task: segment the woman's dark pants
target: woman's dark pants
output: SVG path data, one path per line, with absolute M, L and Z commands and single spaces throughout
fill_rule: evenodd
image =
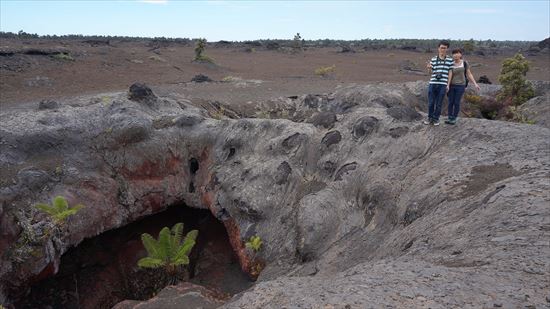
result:
M 448 94 L 447 93 L 448 99 L 448 116 L 449 120 L 456 120 L 460 111 L 460 105 L 461 99 L 465 91 L 465 86 L 463 85 L 451 85 Z

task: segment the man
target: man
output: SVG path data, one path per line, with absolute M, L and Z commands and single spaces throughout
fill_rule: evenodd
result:
M 427 67 L 431 73 L 431 77 L 429 82 L 428 97 L 428 119 L 422 122 L 427 125 L 432 124 L 436 126 L 440 125 L 439 119 L 441 112 L 442 103 L 445 95 L 449 89 L 448 85 L 449 71 L 453 65 L 453 61 L 452 57 L 447 56 L 447 51 L 450 45 L 448 41 L 444 40 L 439 42 L 438 47 L 438 55 L 432 58 Z

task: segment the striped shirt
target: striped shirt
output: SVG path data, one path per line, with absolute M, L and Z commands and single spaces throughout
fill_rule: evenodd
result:
M 448 79 L 449 71 L 452 67 L 453 61 L 452 57 L 448 56 L 443 60 L 439 58 L 439 56 L 436 56 L 431 59 L 432 72 L 429 84 L 440 84 L 447 85 Z M 437 80 L 436 76 L 441 73 L 441 78 Z

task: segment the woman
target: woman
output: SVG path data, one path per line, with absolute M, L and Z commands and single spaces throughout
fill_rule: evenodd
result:
M 481 90 L 478 84 L 477 84 L 469 66 L 467 62 L 463 61 L 462 56 L 462 51 L 459 49 L 454 49 L 452 52 L 453 63 L 450 71 L 449 72 L 449 77 L 447 86 L 448 106 L 448 118 L 444 123 L 453 125 L 455 124 L 460 110 L 460 102 L 466 87 L 466 78 L 474 85 L 477 91 Z

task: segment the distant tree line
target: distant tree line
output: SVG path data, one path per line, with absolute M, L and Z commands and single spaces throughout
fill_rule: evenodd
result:
M 445 38 L 437 39 L 373 39 L 351 40 L 338 40 L 330 39 L 308 40 L 300 37 L 303 48 L 314 47 L 338 47 L 345 46 L 357 49 L 403 49 L 425 51 L 434 51 L 439 41 Z M 182 44 L 187 44 L 200 39 L 160 37 L 143 37 L 121 36 L 89 35 L 74 34 L 64 35 L 42 35 L 27 33 L 21 30 L 17 33 L 7 32 L 0 31 L 0 38 L 41 39 L 95 40 L 113 40 L 125 42 L 138 41 L 147 41 Z M 479 49 L 489 49 L 493 48 L 498 49 L 504 48 L 519 49 L 527 49 L 539 42 L 535 41 L 517 41 L 477 40 L 471 39 L 469 40 L 451 40 L 451 48 L 457 47 L 462 48 L 469 52 Z M 290 39 L 269 39 L 246 41 L 227 41 L 223 40 L 216 42 L 210 42 L 207 44 L 222 45 L 251 46 L 260 47 L 262 46 L 275 49 L 279 47 L 295 47 L 296 43 L 296 38 Z

